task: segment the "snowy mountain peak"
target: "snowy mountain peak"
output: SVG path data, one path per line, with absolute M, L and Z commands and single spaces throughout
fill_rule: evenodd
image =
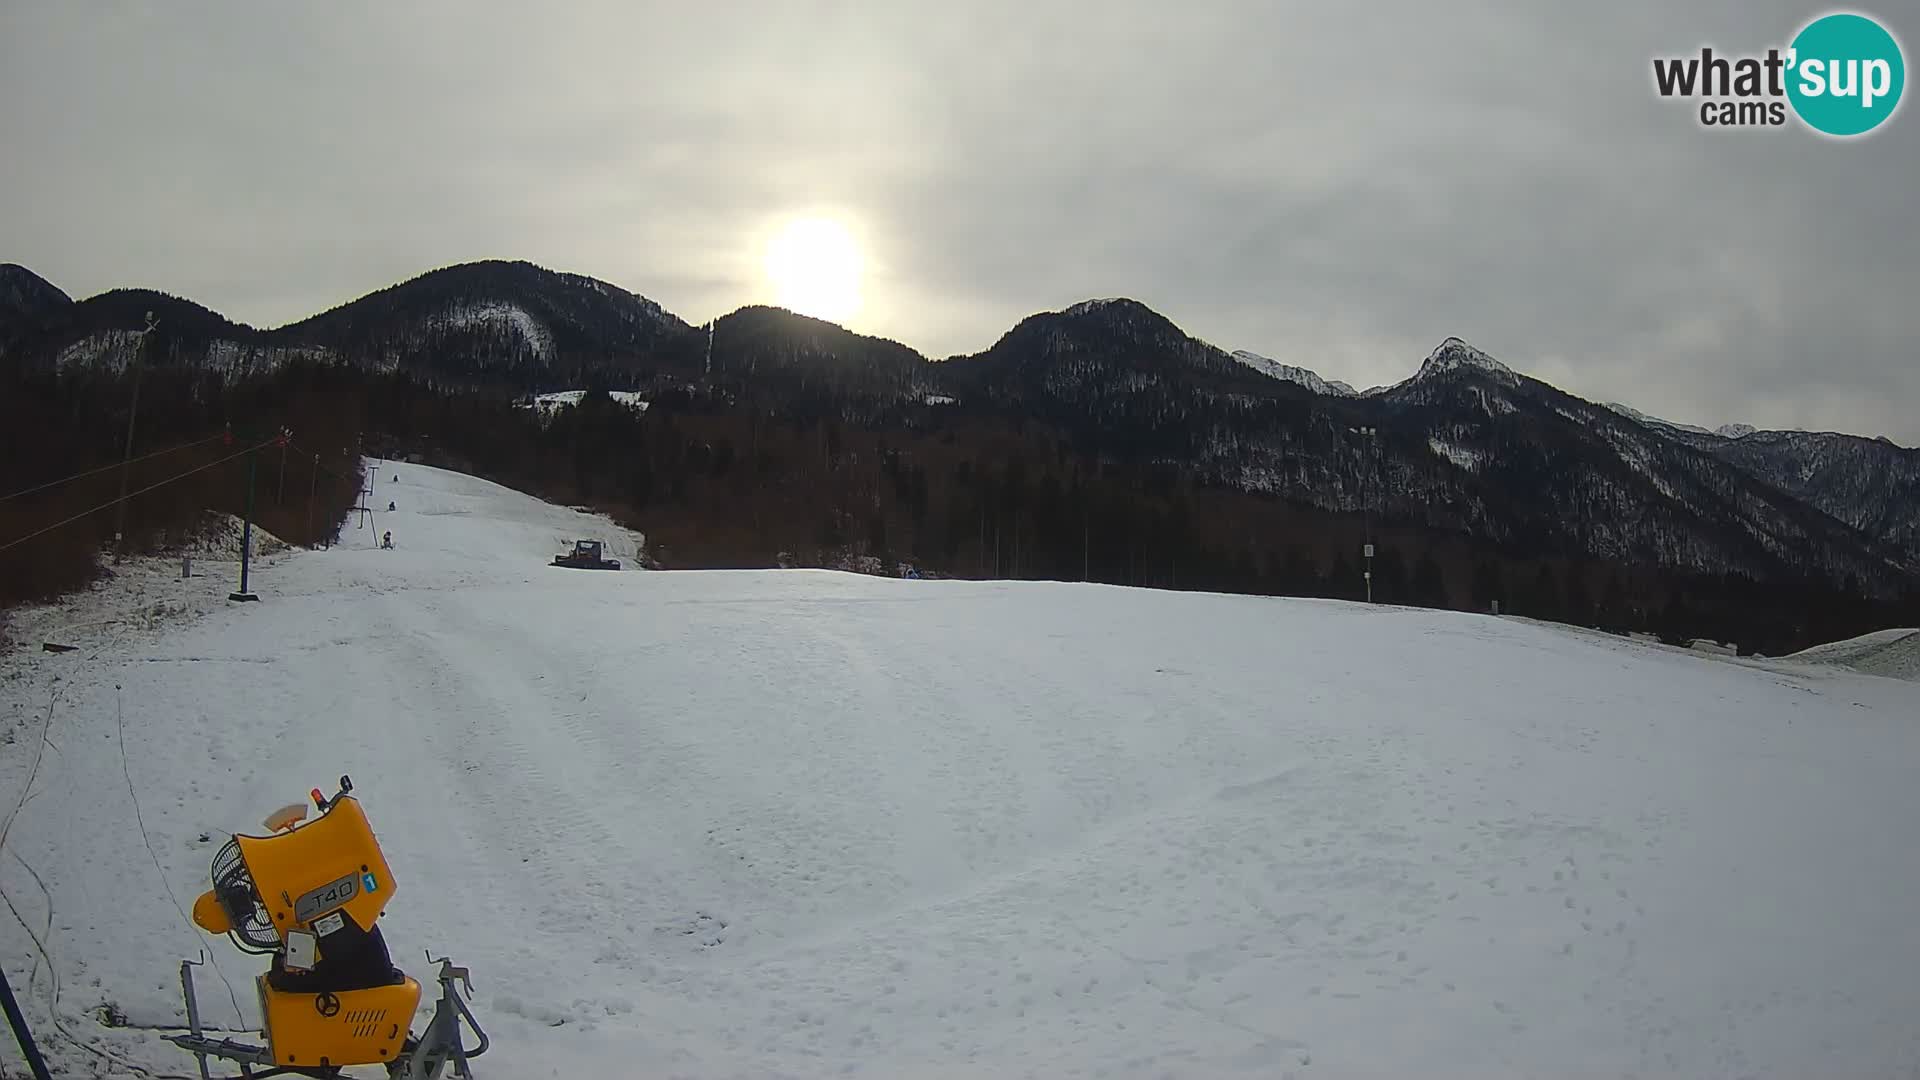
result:
M 1350 385 L 1344 382 L 1324 379 L 1311 370 L 1281 363 L 1264 356 L 1244 350 L 1236 350 L 1231 354 L 1234 359 L 1245 365 L 1273 378 L 1301 385 L 1314 393 L 1329 396 L 1354 397 L 1358 392 Z
M 1131 334 L 1184 340 L 1187 336 L 1171 320 L 1145 303 L 1127 297 L 1109 297 L 1083 301 L 1070 306 L 1057 313 L 1058 318 L 1097 327 L 1119 329 Z
M 1157 348 L 1176 347 L 1190 340 L 1181 330 L 1163 315 L 1137 300 L 1121 297 L 1110 297 L 1079 302 L 1056 312 L 1045 312 L 1030 316 L 1008 333 L 1010 337 L 1025 333 L 1036 333 L 1054 339 L 1054 344 L 1117 339 L 1136 344 L 1152 343 Z
M 1741 423 L 1726 424 L 1712 430 L 1698 425 L 1675 422 L 1647 414 L 1621 402 L 1606 402 L 1605 407 L 1616 413 L 1626 416 L 1646 426 L 1661 428 L 1700 435 L 1713 435 L 1728 439 L 1738 439 L 1754 433 L 1757 429 L 1752 425 Z
M 1074 304 L 1063 310 L 1062 314 L 1070 316 L 1080 316 L 1110 311 L 1116 308 L 1125 308 L 1131 306 L 1141 306 L 1135 301 L 1119 297 L 1091 299 Z
M 1459 338 L 1450 336 L 1437 346 L 1424 362 L 1413 378 L 1420 379 L 1464 368 L 1477 369 L 1508 378 L 1516 377 L 1514 372 L 1504 364 Z
M 1674 422 L 1648 414 L 1620 402 L 1606 402 L 1605 407 L 1614 412 L 1634 420 L 1645 426 L 1662 428 L 1699 434 L 1712 434 L 1708 429 L 1695 425 Z

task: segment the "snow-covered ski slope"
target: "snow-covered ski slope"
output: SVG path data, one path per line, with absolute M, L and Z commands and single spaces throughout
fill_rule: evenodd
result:
M 1804 663 L 1838 665 L 1869 674 L 1920 681 L 1920 629 L 1905 628 L 1885 630 L 1842 641 L 1814 647 L 1795 654 L 1788 659 Z
M 191 579 L 173 621 L 87 630 L 77 653 L 13 653 L 0 686 L 0 810 L 14 815 L 0 884 L 51 957 L 62 1026 L 106 1053 L 178 1076 L 192 1064 L 148 1029 L 100 1027 L 93 1012 L 109 1001 L 134 1025 L 177 1025 L 176 963 L 205 945 L 246 1007 L 257 961 L 187 928 L 167 893 L 190 905 L 221 835 L 350 772 L 400 880 L 384 924 L 397 961 L 423 975 L 425 947 L 467 963 L 496 1049 L 478 1063 L 482 1077 L 1909 1076 L 1920 1061 L 1919 685 L 1831 669 L 1771 670 L 1487 617 L 1342 604 L 1052 584 L 883 580 L 823 572 L 593 573 L 543 565 L 585 519 L 472 478 L 406 465 L 382 468 L 375 497 L 398 550 L 374 550 L 364 529 L 333 550 L 280 556 L 255 574 L 260 604 L 224 605 L 228 580 Z M 0 912 L 0 954 L 58 1062 L 80 1076 L 99 1065 L 48 1023 L 54 981 L 22 927 Z M 232 1022 L 226 991 L 210 970 L 199 981 L 210 1022 Z

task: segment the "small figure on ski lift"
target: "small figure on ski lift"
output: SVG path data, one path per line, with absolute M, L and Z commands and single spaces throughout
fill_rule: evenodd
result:
M 393 544 L 391 531 L 387 531 L 383 533 L 381 545 L 381 549 L 393 549 Z
M 392 512 L 396 510 L 395 502 L 390 500 L 388 508 L 388 512 Z

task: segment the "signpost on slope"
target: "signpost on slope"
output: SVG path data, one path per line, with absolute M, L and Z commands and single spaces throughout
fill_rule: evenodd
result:
M 319 455 L 314 453 L 310 479 L 310 487 L 306 518 L 307 541 L 309 548 L 317 546 L 317 538 L 314 533 L 313 523 L 319 466 Z
M 259 601 L 259 596 L 249 591 L 249 578 L 252 518 L 254 513 L 254 500 L 257 451 L 249 451 L 247 455 L 247 492 L 243 525 L 240 580 L 238 590 L 228 596 L 230 601 L 243 602 Z

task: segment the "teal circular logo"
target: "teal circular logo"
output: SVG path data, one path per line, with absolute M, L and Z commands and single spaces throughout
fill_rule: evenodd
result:
M 1904 62 L 1901 49 L 1892 34 L 1871 18 L 1853 13 L 1835 13 L 1814 20 L 1800 31 L 1790 45 L 1788 96 L 1795 111 L 1806 124 L 1824 134 L 1843 137 L 1863 134 L 1876 128 L 1896 111 L 1904 86 Z

